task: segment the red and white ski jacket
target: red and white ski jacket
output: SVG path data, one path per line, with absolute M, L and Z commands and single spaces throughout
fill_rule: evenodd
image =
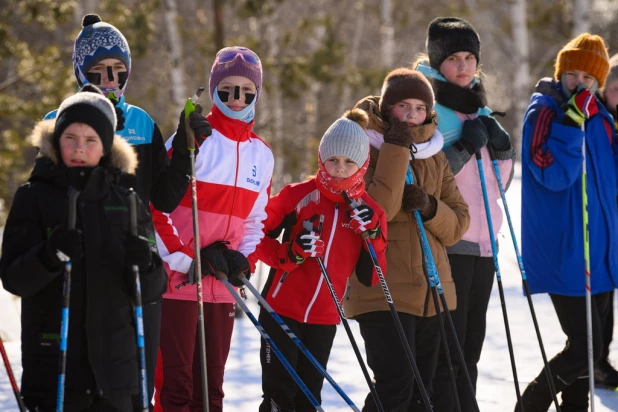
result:
M 304 182 L 285 186 L 277 195 L 270 199 L 266 210 L 268 215 L 264 225 L 265 236 L 249 259 L 262 261 L 272 268 L 262 294 L 277 313 L 303 323 L 331 325 L 339 323 L 339 315 L 316 259 L 307 258 L 300 266 L 290 260 L 287 255 L 289 245 L 303 229 L 303 222 L 316 216 L 325 215 L 320 238 L 325 242 L 325 252 L 322 258 L 340 303 L 343 299 L 348 279 L 356 269 L 357 276 L 362 283 L 373 285 L 379 280 L 374 269 L 362 237 L 355 234 L 350 226 L 348 212 L 351 208 L 345 203 L 336 203 L 322 196 L 313 178 Z M 384 210 L 365 192 L 361 197 L 359 203 L 364 203 L 371 207 L 379 218 L 382 233 L 377 238 L 371 241 L 378 257 L 382 270 L 386 272 L 386 232 L 387 224 Z M 281 230 L 285 230 L 282 244 L 277 240 Z M 361 280 L 361 273 L 371 274 Z M 313 226 L 317 227 L 317 219 Z
M 204 247 L 220 240 L 231 242 L 228 247 L 249 256 L 263 237 L 263 222 L 267 217 L 265 209 L 268 201 L 274 162 L 272 151 L 265 142 L 252 132 L 253 122 L 247 123 L 227 117 L 215 105 L 206 117 L 212 127 L 212 134 L 202 144 L 195 160 L 200 238 L 200 246 Z M 196 285 L 186 285 L 178 289 L 174 286 L 186 281 L 186 274 L 191 266 L 194 256 L 191 186 L 189 187 L 179 205 L 173 212 L 166 214 L 151 208 L 159 253 L 164 262 L 168 275 L 168 288 L 163 298 L 196 301 Z M 203 277 L 203 302 L 227 303 L 235 301 L 220 281 L 211 276 Z M 166 146 L 170 152 L 174 136 L 167 141 Z

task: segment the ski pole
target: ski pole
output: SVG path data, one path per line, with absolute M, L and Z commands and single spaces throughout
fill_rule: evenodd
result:
M 594 397 L 595 392 L 594 381 L 593 339 L 592 328 L 592 309 L 590 255 L 589 236 L 589 224 L 587 186 L 586 140 L 584 135 L 582 146 L 582 154 L 583 158 L 582 171 L 582 193 L 584 249 L 585 270 L 586 308 L 587 336 L 587 345 L 589 380 L 590 400 L 591 412 L 595 412 Z M 585 119 L 581 124 L 581 130 L 585 135 Z
M 361 412 L 360 411 L 349 397 L 345 393 L 342 389 L 327 372 L 319 362 L 311 353 L 302 342 L 284 322 L 280 316 L 276 313 L 272 307 L 257 290 L 245 276 L 241 273 L 238 277 L 256 298 L 261 305 L 272 317 L 295 344 L 320 373 L 332 386 L 339 394 L 353 411 Z
M 442 339 L 450 375 L 457 410 L 461 412 L 461 406 L 458 394 L 456 378 L 452 363 L 444 322 L 441 316 L 439 297 L 444 309 L 445 315 L 449 321 L 450 326 L 461 364 L 461 369 L 465 376 L 474 401 L 475 410 L 479 412 L 475 391 L 469 375 L 461 346 L 458 340 L 456 331 L 443 291 L 435 261 L 431 250 L 421 215 L 419 210 L 414 210 L 414 214 L 418 229 L 423 258 L 425 276 L 431 290 Z M 409 164 L 406 176 L 406 184 L 414 184 L 414 177 L 411 166 Z
M 56 252 L 57 256 L 64 264 L 64 280 L 61 319 L 61 325 L 60 348 L 59 358 L 57 390 L 56 411 L 62 412 L 63 408 L 65 387 L 67 350 L 68 342 L 69 318 L 70 297 L 71 287 L 71 277 L 72 263 L 69 256 L 58 250 Z M 76 188 L 70 187 L 68 191 L 68 209 L 67 226 L 68 230 L 74 230 L 76 227 L 76 207 L 77 199 L 80 193 Z
M 311 392 L 279 349 L 274 342 L 266 332 L 263 327 L 248 308 L 243 300 L 230 283 L 227 277 L 224 273 L 217 271 L 215 276 L 220 280 L 221 280 L 226 288 L 259 332 L 262 337 L 265 341 L 273 350 L 276 356 L 310 402 L 319 412 L 324 412 L 324 410 L 313 394 Z
M 321 257 L 317 257 L 315 258 L 321 269 L 322 275 L 336 307 L 341 321 L 347 334 L 356 356 L 375 403 L 378 411 L 384 412 L 384 410 L 374 385 L 372 381 L 357 344 L 346 318 L 327 271 L 324 263 Z M 304 229 L 309 231 L 313 230 L 311 222 L 305 221 L 303 224 Z M 321 222 L 323 219 L 323 214 L 320 218 Z
M 524 412 L 519 385 L 512 341 L 504 293 L 498 259 L 498 254 L 496 242 L 494 234 L 490 208 L 481 154 L 479 150 L 476 154 L 477 163 L 479 171 L 479 175 L 483 196 L 488 227 L 491 243 L 494 266 L 496 275 L 501 303 L 510 358 L 514 380 L 514 384 L 516 392 L 517 402 L 520 412 Z
M 433 411 L 430 400 L 416 363 L 409 343 L 405 334 L 391 295 L 373 245 L 369 240 L 367 232 L 363 232 L 362 236 L 368 249 L 381 286 L 382 288 L 402 344 L 416 380 L 427 411 Z M 357 207 L 358 203 L 352 199 L 350 199 L 345 191 L 340 192 L 345 200 L 353 209 Z
M 203 401 L 203 412 L 209 412 L 209 403 L 207 373 L 205 333 L 202 284 L 200 250 L 200 237 L 198 217 L 197 194 L 196 172 L 195 165 L 195 134 L 190 125 L 189 115 L 195 111 L 197 101 L 204 90 L 201 86 L 192 98 L 187 100 L 184 111 L 185 115 L 185 126 L 187 142 L 187 146 L 190 154 L 191 176 L 192 219 L 193 220 L 194 258 L 194 268 L 195 272 L 197 300 L 198 320 L 198 331 L 202 385 Z
M 12 370 L 11 365 L 4 347 L 3 342 L 0 336 L 0 353 L 2 357 L 12 389 L 14 393 L 20 412 L 26 412 L 26 408 L 23 401 L 22 397 L 21 397 L 19 388 L 16 381 Z
M 538 322 L 530 292 L 526 273 L 516 237 L 515 232 L 506 200 L 505 190 L 503 185 L 498 163 L 492 150 L 489 150 L 494 170 L 501 196 L 504 209 L 508 223 L 516 255 L 522 278 L 522 282 L 527 299 L 540 348 L 550 389 L 557 412 L 561 411 L 557 398 L 557 394 L 554 381 L 546 354 Z
M 140 367 L 139 373 L 140 377 L 140 393 L 142 412 L 149 412 L 148 388 L 147 381 L 144 332 L 142 307 L 141 284 L 139 270 L 138 266 L 134 264 L 131 268 L 135 281 L 135 299 L 134 310 L 136 326 L 136 335 Z M 137 214 L 136 193 L 131 189 L 128 194 L 129 214 L 129 220 L 130 236 L 138 237 L 137 224 Z

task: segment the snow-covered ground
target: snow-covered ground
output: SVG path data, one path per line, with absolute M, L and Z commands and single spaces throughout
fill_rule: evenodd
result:
M 538 374 L 542 367 L 542 361 L 527 302 L 521 291 L 521 279 L 506 220 L 499 238 L 501 244 L 500 265 L 515 353 L 519 383 L 522 391 L 530 380 Z M 516 398 L 497 284 L 495 285 L 488 313 L 488 327 L 483 354 L 479 365 L 478 398 L 481 412 L 505 412 L 513 410 Z M 259 361 L 259 334 L 247 317 L 237 319 L 232 342 L 232 347 L 226 369 L 225 384 L 225 410 L 229 412 L 256 411 L 261 400 L 261 373 Z M 335 341 L 328 367 L 329 373 L 361 409 L 368 390 L 344 329 L 340 326 Z M 9 294 L 0 290 L 0 333 L 4 339 L 10 339 L 5 345 L 18 379 L 21 373 L 19 362 L 19 330 L 18 313 Z M 565 337 L 561 330 L 549 298 L 545 295 L 535 295 L 533 299 L 547 354 L 550 358 L 564 347 Z M 4 368 L 0 366 L 0 411 L 17 411 L 13 395 Z M 618 411 L 618 394 L 612 391 L 596 389 L 595 412 Z M 507 195 L 511 214 L 519 237 L 520 203 L 520 181 L 518 173 Z M 323 409 L 329 412 L 346 411 L 350 409 L 326 381 L 323 392 Z M 356 322 L 349 321 L 362 352 L 363 344 Z M 612 357 L 618 364 L 618 344 L 615 340 L 612 346 Z M 258 308 L 255 299 L 249 299 L 248 306 L 257 315 Z M 265 281 L 265 274 L 260 278 Z

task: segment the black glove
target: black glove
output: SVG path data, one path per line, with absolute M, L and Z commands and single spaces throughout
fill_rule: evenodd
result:
M 391 121 L 390 127 L 387 128 L 384 134 L 384 142 L 404 147 L 409 148 L 412 143 L 412 134 L 408 125 L 407 122 L 400 122 L 397 118 L 393 118 Z
M 63 263 L 57 255 L 57 251 L 59 250 L 70 258 L 73 262 L 80 259 L 83 255 L 82 236 L 81 231 L 76 229 L 68 230 L 58 225 L 52 232 L 49 239 L 47 241 L 40 257 L 43 263 L 47 268 L 52 269 L 58 268 Z
M 244 255 L 238 251 L 234 250 L 227 249 L 223 251 L 223 255 L 227 263 L 228 269 L 228 279 L 232 285 L 237 287 L 241 287 L 245 284 L 237 277 L 242 273 L 249 280 L 251 276 L 250 271 L 250 266 L 248 261 Z
M 194 132 L 196 141 L 195 155 L 199 153 L 199 148 L 205 139 L 212 134 L 212 129 L 210 124 L 202 114 L 202 106 L 197 103 L 195 111 L 189 115 L 189 123 L 191 128 Z M 172 155 L 173 157 L 176 152 L 187 157 L 190 155 L 188 153 L 184 109 L 180 115 L 178 126 L 172 145 L 173 150 Z
M 212 275 L 216 277 L 216 272 L 221 271 L 227 276 L 229 272 L 228 265 L 223 253 L 227 248 L 223 242 L 216 242 L 201 249 L 200 253 L 201 261 L 201 266 L 202 276 Z
M 489 139 L 488 132 L 482 120 L 478 117 L 474 119 L 464 121 L 462 128 L 462 134 L 459 142 L 472 156 L 487 144 Z
M 509 135 L 496 120 L 494 117 L 482 116 L 477 117 L 482 121 L 487 131 L 488 135 L 488 142 L 491 147 L 495 150 L 501 152 L 507 151 L 511 148 L 510 137 Z
M 134 236 L 128 236 L 124 244 L 125 250 L 125 261 L 127 265 L 137 265 L 140 271 L 146 271 L 151 268 L 152 260 L 152 253 L 149 242 L 146 239 Z
M 119 100 L 110 97 L 110 101 L 111 101 L 114 107 L 116 114 L 117 118 L 117 122 L 116 131 L 120 131 L 124 129 L 125 118 L 124 117 L 123 112 L 121 108 L 117 106 L 119 102 Z
M 419 210 L 423 219 L 427 220 L 434 217 L 437 209 L 437 201 L 434 196 L 429 195 L 421 188 L 417 184 L 405 185 L 403 197 L 403 210 L 409 213 L 415 210 Z

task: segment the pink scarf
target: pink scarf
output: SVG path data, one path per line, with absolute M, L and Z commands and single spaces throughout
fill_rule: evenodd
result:
M 323 195 L 333 202 L 345 202 L 340 192 L 345 191 L 349 198 L 354 199 L 358 199 L 365 191 L 365 186 L 363 178 L 369 164 L 369 155 L 363 166 L 354 174 L 347 178 L 336 178 L 331 176 L 326 170 L 324 164 L 318 156 L 319 169 L 315 178 L 317 187 Z

